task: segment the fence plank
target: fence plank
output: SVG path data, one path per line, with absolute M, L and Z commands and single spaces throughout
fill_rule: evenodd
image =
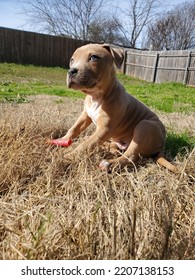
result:
M 186 66 L 184 77 L 183 84 L 186 84 L 187 82 L 189 68 L 191 59 L 191 51 L 189 51 L 188 54 Z

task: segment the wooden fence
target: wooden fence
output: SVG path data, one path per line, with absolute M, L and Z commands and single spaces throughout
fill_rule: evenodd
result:
M 31 64 L 45 66 L 56 66 L 68 68 L 69 61 L 72 54 L 77 48 L 90 42 L 63 37 L 42 34 L 31 32 L 23 31 L 0 27 L 0 62 L 10 62 L 22 64 Z M 125 50 L 125 59 L 122 73 L 148 81 L 160 83 L 161 82 L 178 82 L 190 85 L 195 85 L 195 50 L 169 51 L 158 52 L 154 51 L 143 51 L 130 49 L 132 50 Z
M 159 52 L 153 51 L 127 50 L 125 52 L 125 60 L 124 62 L 123 73 L 127 74 L 127 75 L 142 79 L 147 81 L 159 83 L 164 82 L 177 82 L 189 85 L 195 85 L 195 50 L 187 50 L 163 51 Z
M 0 27 L 0 62 L 16 63 L 21 64 L 31 64 L 43 66 L 51 66 L 68 67 L 69 61 L 71 56 L 75 49 L 89 42 L 73 39 L 64 37 L 48 35 L 30 32 L 23 31 Z

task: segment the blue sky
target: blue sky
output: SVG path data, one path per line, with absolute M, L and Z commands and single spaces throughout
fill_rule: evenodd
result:
M 22 10 L 22 4 L 17 0 L 0 0 L 0 26 L 29 31 L 37 31 L 37 29 L 27 24 L 27 19 L 26 21 L 24 14 L 23 17 L 20 13 Z M 178 4 L 185 2 L 185 0 L 172 0 L 170 1 L 166 0 L 161 2 L 165 3 L 164 4 L 163 10 L 171 9 Z M 124 0 L 116 1 L 112 1 L 120 4 L 117 5 L 121 6 L 121 2 L 123 6 L 126 6 L 129 0 Z

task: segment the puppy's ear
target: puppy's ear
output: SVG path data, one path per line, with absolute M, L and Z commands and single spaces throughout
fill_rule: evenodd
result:
M 124 55 L 123 50 L 118 48 L 114 48 L 110 47 L 111 46 L 107 44 L 103 44 L 102 46 L 109 51 L 114 59 L 116 66 L 120 69 L 122 65 L 124 59 Z

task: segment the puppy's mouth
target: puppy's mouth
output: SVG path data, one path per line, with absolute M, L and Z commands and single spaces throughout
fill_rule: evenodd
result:
M 85 80 L 80 80 L 77 78 L 72 77 L 68 75 L 67 78 L 67 84 L 68 88 L 72 88 L 72 89 L 84 91 L 89 89 L 93 89 L 96 85 L 97 83 L 93 81 Z

